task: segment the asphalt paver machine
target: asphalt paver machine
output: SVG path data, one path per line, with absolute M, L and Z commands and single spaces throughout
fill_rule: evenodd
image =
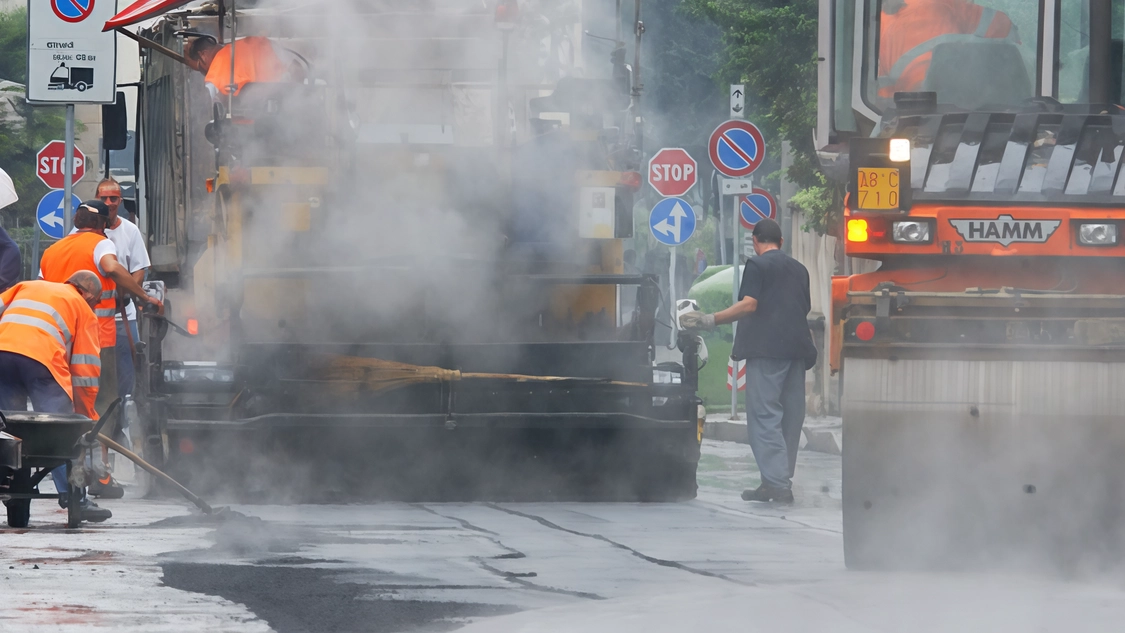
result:
M 261 35 L 309 64 L 307 76 L 295 82 L 245 85 L 237 95 L 212 97 L 199 74 L 146 43 L 139 104 L 144 205 L 156 290 L 168 299 L 168 319 L 145 318 L 141 398 L 143 455 L 200 491 L 223 487 L 245 496 L 268 491 L 327 498 L 335 494 L 417 499 L 680 499 L 693 497 L 703 417 L 696 392 L 697 339 L 681 336 L 682 362 L 654 366 L 656 312 L 668 312 L 654 278 L 623 273 L 623 240 L 632 234 L 633 195 L 640 186 L 636 102 L 623 54 L 606 55 L 604 80 L 565 71 L 578 53 L 567 41 L 581 37 L 580 23 L 536 35 L 512 28 L 509 2 L 498 13 L 478 2 L 258 3 L 252 8 L 208 5 L 167 13 L 139 33 L 152 44 L 179 52 L 184 32 L 211 34 L 220 42 Z M 551 42 L 546 62 L 538 49 Z
M 1125 532 L 1125 461 L 1125 218 L 1123 54 L 1125 3 L 1115 0 L 979 1 L 823 0 L 820 4 L 820 81 L 817 144 L 825 170 L 848 187 L 840 235 L 856 272 L 833 279 L 832 364 L 842 373 L 844 546 L 848 567 L 938 567 L 985 564 L 1062 566 L 1071 569 L 1119 563 Z

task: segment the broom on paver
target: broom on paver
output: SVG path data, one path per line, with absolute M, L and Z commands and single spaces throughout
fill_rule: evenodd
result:
M 369 390 L 377 392 L 392 390 L 411 385 L 431 383 L 448 383 L 465 380 L 500 380 L 521 383 L 579 382 L 620 386 L 646 387 L 644 383 L 617 381 L 607 379 L 496 373 L 464 372 L 433 366 L 422 366 L 380 359 L 348 356 L 330 356 L 318 369 L 318 378 L 323 380 L 345 382 L 364 386 Z

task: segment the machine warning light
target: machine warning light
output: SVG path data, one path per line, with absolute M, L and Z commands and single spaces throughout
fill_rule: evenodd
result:
M 867 242 L 869 238 L 868 233 L 868 222 L 863 219 L 852 219 L 847 221 L 847 241 L 852 242 Z
M 855 334 L 858 339 L 865 342 L 873 339 L 875 335 L 875 325 L 869 321 L 862 321 L 856 327 Z

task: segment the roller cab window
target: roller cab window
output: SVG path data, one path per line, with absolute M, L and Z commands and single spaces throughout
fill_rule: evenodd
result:
M 878 112 L 892 106 L 895 92 L 935 92 L 938 104 L 974 110 L 984 107 L 1017 105 L 1034 96 L 1039 5 L 1025 0 L 990 0 L 978 3 L 967 0 L 871 0 L 868 6 L 867 53 L 864 96 L 869 105 Z

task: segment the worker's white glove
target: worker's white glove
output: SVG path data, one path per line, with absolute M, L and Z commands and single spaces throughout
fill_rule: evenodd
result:
M 716 326 L 714 314 L 707 314 L 700 311 L 691 311 L 680 316 L 679 321 L 680 327 L 687 330 L 714 330 Z

